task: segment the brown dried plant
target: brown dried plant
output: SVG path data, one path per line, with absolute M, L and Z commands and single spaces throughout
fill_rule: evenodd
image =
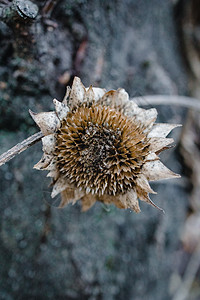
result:
M 97 200 L 107 204 L 114 204 L 120 208 L 129 208 L 136 212 L 140 212 L 138 198 L 158 208 L 149 197 L 149 193 L 155 193 L 151 188 L 148 181 L 178 177 L 180 176 L 174 173 L 162 164 L 157 155 L 172 143 L 174 139 L 166 137 L 171 130 L 180 125 L 174 124 L 155 123 L 157 112 L 154 108 L 147 110 L 138 107 L 134 101 L 130 101 L 127 92 L 123 89 L 107 91 L 103 89 L 93 87 L 85 88 L 79 78 L 75 76 L 71 90 L 69 86 L 64 100 L 60 102 L 54 99 L 55 111 L 38 113 L 30 112 L 34 120 L 40 128 L 44 136 L 42 139 L 44 155 L 34 167 L 40 170 L 49 170 L 48 176 L 53 178 L 52 198 L 61 193 L 61 206 L 81 200 L 83 212 L 89 209 Z

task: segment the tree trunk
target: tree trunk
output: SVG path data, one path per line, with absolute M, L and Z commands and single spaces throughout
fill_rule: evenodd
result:
M 185 219 L 188 195 L 182 180 L 177 180 L 151 185 L 158 193 L 152 199 L 165 210 L 165 215 L 149 206 L 141 203 L 142 213 L 137 214 L 112 207 L 107 208 L 98 203 L 86 213 L 80 213 L 80 205 L 69 206 L 62 210 L 51 205 L 49 184 L 46 174 L 32 169 L 42 154 L 40 142 L 0 168 L 1 215 L 0 222 L 0 299 L 81 299 L 118 300 L 131 299 L 165 300 L 172 299 L 170 287 L 179 264 L 178 250 L 180 243 L 180 235 Z M 6 1 L 0 1 L 0 94 L 0 148 L 2 153 L 38 130 L 28 113 L 29 109 L 39 112 L 53 109 L 52 98 L 63 99 L 66 86 L 71 84 L 75 74 L 81 78 L 85 86 L 94 85 L 110 89 L 125 88 L 130 96 L 144 96 L 150 94 L 187 94 L 187 78 L 173 15 L 173 1 L 143 0 L 108 1 L 90 0 Z M 159 117 L 158 121 L 176 123 L 183 122 L 186 111 L 180 108 L 165 106 L 158 107 Z M 177 173 L 181 172 L 180 156 L 173 148 L 162 156 L 168 167 Z M 178 144 L 181 129 L 177 129 L 174 138 Z

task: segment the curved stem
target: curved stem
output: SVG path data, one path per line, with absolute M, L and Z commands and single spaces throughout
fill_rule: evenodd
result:
M 4 164 L 13 158 L 18 154 L 19 154 L 30 147 L 31 146 L 39 141 L 44 136 L 42 132 L 41 131 L 29 137 L 23 141 L 19 143 L 0 156 L 0 166 Z
M 134 101 L 140 106 L 153 105 L 151 106 L 164 105 L 175 105 L 188 108 L 195 109 L 195 110 L 200 111 L 200 100 L 195 98 L 185 96 L 171 95 L 146 95 L 148 96 L 136 97 L 129 99 Z

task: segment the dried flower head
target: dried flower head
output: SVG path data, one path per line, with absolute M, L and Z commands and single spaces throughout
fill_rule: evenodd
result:
M 160 162 L 158 154 L 174 141 L 170 138 L 166 138 L 169 132 L 179 125 L 173 124 L 155 124 L 157 113 L 156 109 L 145 110 L 138 107 L 134 102 L 129 100 L 129 96 L 124 89 L 112 90 L 107 92 L 103 89 L 90 87 L 86 89 L 79 78 L 75 76 L 71 90 L 68 86 L 66 95 L 62 103 L 54 99 L 55 112 L 44 112 L 37 114 L 29 112 L 45 136 L 42 140 L 44 153 L 42 158 L 34 167 L 41 170 L 49 170 L 48 176 L 53 178 L 52 198 L 61 193 L 61 200 L 60 208 L 71 202 L 74 203 L 81 199 L 83 212 L 89 209 L 97 200 L 107 204 L 113 203 L 120 208 L 130 208 L 136 212 L 140 211 L 138 199 L 158 207 L 149 199 L 149 193 L 155 193 L 147 182 L 167 178 L 179 177 Z

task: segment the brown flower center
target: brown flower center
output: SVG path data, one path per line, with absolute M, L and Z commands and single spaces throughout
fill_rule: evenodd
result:
M 67 118 L 63 121 L 60 128 L 57 133 L 57 144 L 55 154 L 57 158 L 57 166 L 60 172 L 72 183 L 76 186 L 85 189 L 87 193 L 114 195 L 120 193 L 124 193 L 135 186 L 135 180 L 143 165 L 144 159 L 148 152 L 148 148 L 149 144 L 145 134 L 143 132 L 143 128 L 133 121 L 129 119 L 119 112 L 106 106 L 96 105 L 93 104 L 90 108 L 84 105 L 76 109 L 76 111 L 68 114 Z
M 116 146 L 120 144 L 121 138 L 121 133 L 119 129 L 115 131 L 108 126 L 104 125 L 104 126 L 88 122 L 88 125 L 84 135 L 82 135 L 82 145 L 83 149 L 80 150 L 81 162 L 87 167 L 89 172 L 98 172 L 102 170 L 108 169 L 107 162 L 108 157 L 115 155 L 116 151 Z

